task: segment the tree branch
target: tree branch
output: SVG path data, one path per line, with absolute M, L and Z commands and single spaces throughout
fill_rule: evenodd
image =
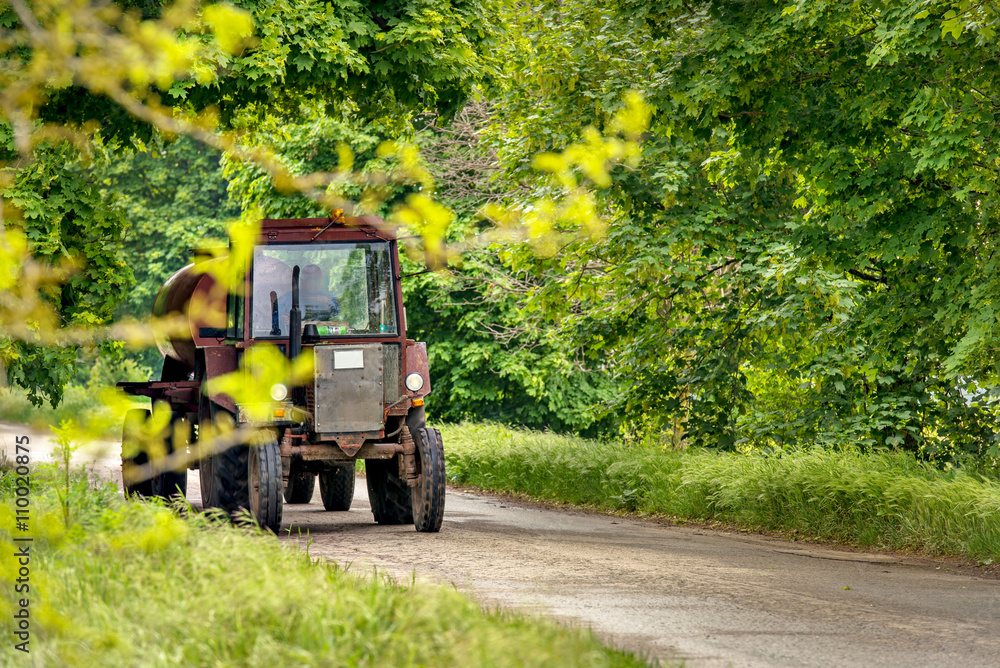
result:
M 854 269 L 848 269 L 847 273 L 860 279 L 871 282 L 880 283 L 884 285 L 888 285 L 887 280 L 883 277 L 879 277 Z

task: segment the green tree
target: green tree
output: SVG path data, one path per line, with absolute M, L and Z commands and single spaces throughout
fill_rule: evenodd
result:
M 95 146 L 89 163 L 75 150 L 64 144 L 36 148 L 35 159 L 22 166 L 16 160 L 8 131 L 3 152 L 14 165 L 1 170 L 7 181 L 3 194 L 6 222 L 24 233 L 37 263 L 67 279 L 45 285 L 39 298 L 57 308 L 58 320 L 46 322 L 31 318 L 31 312 L 21 312 L 16 304 L 4 303 L 3 309 L 14 308 L 8 333 L 19 332 L 16 339 L 0 337 L 0 366 L 5 366 L 7 379 L 28 389 L 30 400 L 38 406 L 46 398 L 55 406 L 61 399 L 63 387 L 73 373 L 77 350 L 76 345 L 54 346 L 41 345 L 35 334 L 42 328 L 68 326 L 91 327 L 109 322 L 116 305 L 125 297 L 133 279 L 132 270 L 121 257 L 126 225 L 122 211 L 93 178 L 92 165 L 107 160 L 107 154 Z M 104 345 L 105 352 L 110 352 L 112 346 Z
M 121 245 L 120 258 L 133 272 L 134 284 L 114 313 L 116 318 L 129 317 L 143 323 L 149 318 L 155 296 L 167 278 L 190 262 L 193 249 L 214 245 L 226 245 L 226 225 L 241 214 L 227 195 L 228 182 L 223 178 L 219 153 L 183 136 L 170 143 L 155 140 L 141 150 L 121 151 L 107 164 L 95 170 L 94 176 L 109 199 L 118 203 L 128 227 Z M 153 347 L 125 353 L 143 366 L 158 370 L 163 359 Z
M 958 447 L 995 453 L 996 409 L 987 395 L 974 406 L 961 393 L 972 378 L 985 386 L 996 383 L 995 337 L 996 138 L 996 11 L 980 5 L 843 2 L 784 4 L 766 2 L 620 3 L 611 12 L 590 2 L 537 3 L 530 15 L 510 9 L 502 58 L 514 71 L 493 90 L 505 122 L 496 134 L 507 169 L 524 174 L 532 152 L 565 142 L 565 129 L 605 121 L 625 88 L 639 89 L 656 110 L 639 170 L 619 169 L 604 204 L 612 223 L 604 240 L 564 249 L 559 258 L 544 262 L 523 253 L 523 267 L 556 263 L 570 270 L 533 297 L 631 383 L 618 406 L 637 423 L 683 419 L 689 440 L 729 447 L 739 441 L 831 440 L 945 449 Z
M 168 277 L 191 260 L 193 249 L 215 240 L 225 245 L 226 222 L 239 216 L 240 210 L 227 196 L 227 182 L 222 174 L 219 154 L 183 136 L 172 143 L 156 142 L 145 150 L 124 153 L 97 174 L 106 192 L 117 200 L 130 227 L 122 249 L 122 260 L 133 269 L 135 284 L 116 313 L 141 320 L 149 317 L 156 293 Z
M 412 335 L 428 341 L 435 395 L 433 413 L 442 420 L 485 419 L 539 428 L 594 434 L 612 429 L 615 419 L 599 417 L 594 406 L 609 401 L 618 390 L 608 374 L 585 359 L 580 345 L 562 338 L 556 330 L 548 327 L 543 313 L 524 309 L 524 299 L 544 282 L 540 277 L 513 271 L 505 243 L 484 243 L 467 246 L 460 265 L 446 274 L 429 274 L 411 279 L 405 284 Z M 490 231 L 480 212 L 486 204 L 520 199 L 530 193 L 520 182 L 500 177 L 499 161 L 491 145 L 480 138 L 497 119 L 488 102 L 471 102 L 455 119 L 445 124 L 431 123 L 418 135 L 424 157 L 437 183 L 435 197 L 453 210 L 457 219 L 451 237 L 459 243 Z
M 369 5 L 353 3 L 241 3 L 246 12 L 221 4 L 125 2 L 96 10 L 88 5 L 47 0 L 30 4 L 13 0 L 0 7 L 0 55 L 6 64 L 0 77 L 0 108 L 4 123 L 4 225 L 27 232 L 32 253 L 45 264 L 66 257 L 80 267 L 59 296 L 46 295 L 62 325 L 104 325 L 126 296 L 132 277 L 121 250 L 129 223 L 115 203 L 111 187 L 102 190 L 82 165 L 78 151 L 125 149 L 134 138 L 153 145 L 156 131 L 188 135 L 242 159 L 259 161 L 283 178 L 264 150 L 248 154 L 235 133 L 261 123 L 273 113 L 305 100 L 389 127 L 405 127 L 414 114 L 430 109 L 445 113 L 457 107 L 482 69 L 477 54 L 490 35 L 479 2 L 437 0 Z M 36 320 L 25 331 L 14 308 L 1 351 L 9 379 L 56 403 L 76 355 L 70 341 L 42 349 Z M 165 257 L 132 245 L 126 253 L 143 256 L 139 288 L 126 310 L 134 313 L 175 260 L 169 254 L 192 237 L 193 229 L 181 223 L 171 226 Z M 138 227 L 135 241 L 151 237 L 150 219 L 137 212 L 134 196 L 154 196 L 159 206 L 190 209 L 192 202 L 166 202 L 153 183 L 139 184 L 111 168 L 106 177 L 122 186 Z M 201 214 L 188 220 L 203 228 L 216 225 Z M 182 190 L 187 196 L 199 190 L 193 185 Z

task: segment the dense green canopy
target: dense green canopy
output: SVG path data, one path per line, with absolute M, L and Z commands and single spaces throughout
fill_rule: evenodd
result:
M 630 387 L 618 405 L 638 425 L 682 421 L 690 440 L 725 446 L 743 439 L 768 442 L 825 440 L 985 449 L 995 443 L 996 413 L 992 407 L 977 407 L 959 392 L 972 380 L 985 389 L 995 383 L 997 296 L 997 113 L 1000 109 L 995 9 L 973 4 L 881 2 L 625 2 L 609 7 L 585 1 L 535 4 L 532 14 L 508 13 L 522 38 L 508 43 L 515 73 L 501 90 L 506 124 L 497 137 L 511 173 L 522 171 L 531 152 L 565 142 L 567 128 L 603 122 L 626 89 L 640 90 L 656 111 L 640 170 L 620 170 L 605 202 L 613 225 L 604 241 L 569 248 L 556 261 L 565 274 L 536 295 L 566 327 L 612 363 Z
M 792 2 L 537 0 L 533 2 L 248 3 L 257 42 L 205 19 L 203 28 L 182 28 L 183 39 L 202 45 L 189 73 L 128 88 L 146 103 L 218 115 L 223 127 L 242 131 L 241 146 L 267 148 L 292 175 L 342 169 L 349 145 L 355 170 L 362 174 L 394 169 L 396 157 L 378 148 L 385 139 L 422 144 L 431 175 L 415 185 L 387 182 L 371 206 L 384 212 L 410 195 L 432 193 L 451 208 L 453 242 L 486 229 L 476 210 L 489 201 L 531 213 L 533 197 L 560 191 L 535 157 L 580 140 L 587 126 L 605 127 L 631 90 L 643 95 L 653 118 L 642 142 L 642 159 L 613 168 L 611 183 L 592 195 L 608 232 L 553 237 L 545 243 L 472 242 L 463 267 L 450 278 L 420 277 L 407 284 L 415 330 L 434 344 L 436 383 L 448 417 L 487 416 L 562 429 L 655 428 L 691 442 L 725 447 L 796 442 L 857 443 L 997 454 L 997 274 L 1000 72 L 996 8 L 969 2 Z M 25 220 L 44 253 L 87 254 L 88 269 L 60 302 L 67 319 L 106 320 L 132 280 L 121 263 L 123 220 L 113 190 L 142 191 L 126 171 L 105 168 L 102 186 L 86 181 L 89 168 L 73 160 L 42 168 L 62 147 L 40 149 L 35 167 L 11 163 Z M 81 77 L 42 92 L 39 120 L 100 120 L 98 163 L 143 129 Z M 223 163 L 232 204 L 213 196 L 220 212 L 261 207 L 272 216 L 317 213 L 317 202 L 275 188 L 268 171 L 231 157 Z M 55 396 L 60 374 L 28 379 L 27 343 L 12 343 L 5 354 L 11 377 Z M 102 228 L 101 244 L 89 246 L 58 220 Z M 452 117 L 475 89 L 478 121 Z M 217 219 L 195 204 L 173 221 Z M 362 195 L 358 180 L 337 186 L 348 199 Z M 163 211 L 187 205 L 147 193 Z M 72 188 L 72 197 L 31 198 Z M 160 16 L 159 5 L 140 5 L 148 17 Z M 134 213 L 142 194 L 125 201 Z M 154 282 L 150 266 L 140 285 Z M 17 27 L 8 11 L 1 24 Z
M 358 3 L 346 2 L 237 2 L 248 14 L 217 5 L 124 1 L 119 15 L 109 6 L 99 10 L 86 4 L 50 2 L 0 4 L 0 56 L 6 64 L 0 78 L 0 174 L 3 178 L 4 225 L 26 232 L 34 258 L 49 267 L 70 259 L 78 269 L 52 301 L 62 325 L 106 324 L 126 297 L 128 313 L 141 317 L 150 293 L 204 231 L 216 235 L 234 208 L 203 188 L 217 188 L 218 157 L 190 148 L 166 152 L 190 166 L 187 184 L 177 184 L 177 172 L 141 156 L 164 155 L 151 123 L 171 131 L 172 118 L 191 117 L 189 128 L 231 129 L 249 134 L 274 117 L 294 120 L 304 107 L 329 110 L 332 116 L 401 133 L 419 112 L 453 113 L 483 69 L 478 54 L 488 36 L 483 9 L 477 0 L 417 0 L 413 2 Z M 30 335 L 0 341 L 0 359 L 10 380 L 28 388 L 34 400 L 58 401 L 76 357 L 75 347 L 37 346 Z M 124 159 L 134 144 L 150 153 Z M 137 290 L 131 291 L 133 267 L 140 281 Z

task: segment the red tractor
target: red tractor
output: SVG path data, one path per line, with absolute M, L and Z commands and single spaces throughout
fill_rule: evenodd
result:
M 232 513 L 247 508 L 262 527 L 278 532 L 284 503 L 309 503 L 318 476 L 322 501 L 327 511 L 347 511 L 353 502 L 356 460 L 364 459 L 369 497 L 375 521 L 380 524 L 413 523 L 419 532 L 436 532 L 442 524 L 445 496 L 445 464 L 440 432 L 426 427 L 424 401 L 431 389 L 425 343 L 408 340 L 400 284 L 401 274 L 396 235 L 376 217 L 263 220 L 241 289 L 221 290 L 207 264 L 227 262 L 226 258 L 205 258 L 178 271 L 160 289 L 153 308 L 154 320 L 182 313 L 188 326 L 157 335 L 157 345 L 165 360 L 159 381 L 118 384 L 125 392 L 169 404 L 175 433 L 219 433 L 204 425 L 228 423 L 243 428 L 230 433 L 250 435 L 228 449 L 216 447 L 199 459 L 185 461 L 186 440 L 160 439 L 174 467 L 140 481 L 130 473 L 155 466 L 142 425 L 151 419 L 148 410 L 131 410 L 125 420 L 123 439 L 123 470 L 127 495 L 165 496 L 186 492 L 187 468 L 198 468 L 203 504 Z M 280 381 L 265 389 L 271 398 L 262 405 L 242 405 L 227 394 L 210 390 L 210 380 L 239 371 L 247 383 L 259 382 L 240 362 L 247 352 L 265 343 L 274 346 L 290 361 L 311 355 L 314 371 L 311 381 L 290 388 Z

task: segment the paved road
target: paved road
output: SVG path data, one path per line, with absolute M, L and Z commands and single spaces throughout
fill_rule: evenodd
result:
M 407 582 L 411 576 L 454 584 L 473 593 L 487 605 L 531 610 L 592 628 L 616 645 L 665 659 L 683 658 L 692 666 L 1000 666 L 1000 581 L 980 577 L 975 571 L 925 559 L 847 552 L 773 539 L 524 506 L 488 496 L 450 491 L 444 526 L 440 534 L 418 534 L 410 527 L 380 527 L 373 524 L 363 479 L 359 482 L 351 512 L 324 513 L 317 493 L 309 505 L 285 506 L 284 540 L 362 572 L 376 566 Z M 90 455 L 102 476 L 114 476 L 115 459 L 106 447 Z M 191 502 L 201 501 L 194 471 L 188 479 Z M 9 429 L 0 426 L 0 446 L 12 442 Z

